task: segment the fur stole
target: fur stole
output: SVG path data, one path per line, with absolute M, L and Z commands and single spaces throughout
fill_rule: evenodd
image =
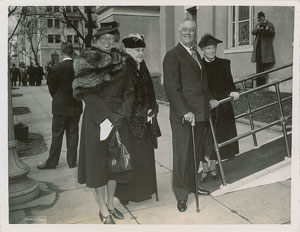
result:
M 113 48 L 109 54 L 95 47 L 90 48 L 84 49 L 80 55 L 76 57 L 73 64 L 75 73 L 75 77 L 72 84 L 73 90 L 73 94 L 75 98 L 80 98 L 81 93 L 87 93 L 96 92 L 111 82 L 111 78 L 113 74 L 121 70 L 125 64 L 126 57 L 124 53 L 117 49 Z

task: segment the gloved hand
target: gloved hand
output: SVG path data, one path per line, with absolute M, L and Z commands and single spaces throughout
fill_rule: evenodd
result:
M 113 113 L 109 115 L 108 118 L 111 122 L 114 125 L 112 126 L 116 126 L 116 128 L 121 128 L 123 126 L 123 122 L 124 118 L 122 115 L 115 113 Z
M 240 96 L 238 92 L 231 92 L 230 95 L 231 98 L 232 96 L 235 101 L 239 99 L 239 95 Z

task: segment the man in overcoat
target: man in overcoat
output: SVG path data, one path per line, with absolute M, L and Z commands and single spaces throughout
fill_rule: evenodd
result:
M 82 102 L 74 98 L 73 95 L 72 83 L 74 79 L 74 73 L 72 56 L 73 54 L 73 48 L 71 43 L 67 42 L 68 43 L 62 43 L 61 47 L 63 58 L 62 62 L 52 68 L 49 74 L 48 83 L 49 92 L 52 97 L 52 112 L 53 116 L 52 123 L 52 138 L 49 156 L 46 162 L 38 165 L 37 168 L 42 169 L 55 169 L 59 162 L 64 131 L 66 131 L 67 156 L 67 162 L 70 168 L 76 167 L 77 159 L 77 150 L 79 135 L 78 136 L 79 131 L 78 126 L 82 109 Z
M 274 52 L 273 47 L 273 41 L 275 33 L 275 30 L 273 24 L 265 19 L 265 13 L 263 12 L 259 12 L 257 17 L 258 21 L 253 30 L 252 33 L 255 37 L 253 44 L 253 51 L 251 61 L 252 63 L 256 63 L 256 73 L 259 73 L 268 70 L 272 68 L 275 62 Z M 262 76 L 258 78 L 257 79 L 257 87 L 266 83 L 266 77 L 268 76 Z
M 209 107 L 214 108 L 219 104 L 209 93 L 206 75 L 199 53 L 191 47 L 195 43 L 196 28 L 196 24 L 193 20 L 185 19 L 181 24 L 179 29 L 180 37 L 180 41 L 176 47 L 167 52 L 164 59 L 163 64 L 164 85 L 167 97 L 170 103 L 170 118 L 172 133 L 173 155 L 173 188 L 177 201 L 177 208 L 180 212 L 184 212 L 187 208 L 186 204 L 189 192 L 195 192 L 195 184 L 193 160 L 193 151 L 191 125 L 194 125 L 196 153 L 197 158 L 196 165 L 198 170 L 200 160 L 203 161 L 206 154 L 210 150 L 209 141 L 210 137 L 209 116 Z M 204 195 L 208 195 L 209 192 L 198 187 L 198 194 Z

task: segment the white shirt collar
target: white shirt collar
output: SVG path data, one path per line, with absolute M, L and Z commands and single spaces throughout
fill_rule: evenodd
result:
M 209 63 L 215 60 L 215 58 L 214 58 L 211 60 L 209 60 L 204 56 L 205 61 Z
M 63 61 L 68 60 L 72 60 L 72 58 L 66 57 L 68 58 L 64 58 Z
M 190 55 L 192 55 L 191 52 L 191 48 L 186 46 L 180 41 L 181 45 L 188 51 Z

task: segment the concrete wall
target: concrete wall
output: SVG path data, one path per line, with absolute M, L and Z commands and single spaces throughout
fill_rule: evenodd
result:
M 106 9 L 106 11 L 101 13 L 99 17 L 98 23 L 115 20 L 120 23 L 119 32 L 120 30 L 120 42 L 115 46 L 119 47 L 123 47 L 121 40 L 128 34 L 136 32 L 145 36 L 146 49 L 145 50 L 145 61 L 149 70 L 152 75 L 160 75 L 161 71 L 160 52 L 160 23 L 159 14 L 158 10 L 148 9 L 143 8 L 139 9 L 135 7 L 110 7 Z

